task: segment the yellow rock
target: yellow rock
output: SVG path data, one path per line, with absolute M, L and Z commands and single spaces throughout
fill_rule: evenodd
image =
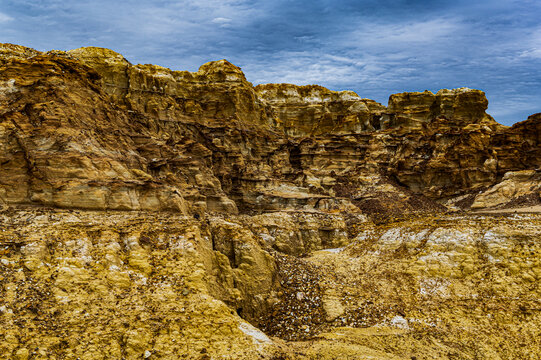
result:
M 24 348 L 19 348 L 15 353 L 15 359 L 18 360 L 25 360 L 29 359 L 30 355 L 30 351 L 28 349 Z

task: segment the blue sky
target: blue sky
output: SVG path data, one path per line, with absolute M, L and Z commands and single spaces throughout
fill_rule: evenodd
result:
M 445 0 L 366 0 L 354 1 L 308 0 L 302 1 L 280 0 L 267 1 L 249 0 L 124 1 L 0 0 L 0 42 L 11 42 L 43 50 L 57 49 L 66 50 L 83 46 L 102 46 L 118 51 L 133 63 L 153 63 L 174 69 L 195 71 L 203 63 L 224 58 L 241 67 L 249 80 L 255 84 L 271 82 L 288 82 L 298 84 L 319 84 L 334 90 L 354 89 L 360 96 L 374 99 L 386 105 L 390 94 L 398 92 L 432 90 L 465 86 L 485 90 L 490 103 L 489 111 L 499 122 L 509 125 L 541 110 L 541 1 L 537 0 Z

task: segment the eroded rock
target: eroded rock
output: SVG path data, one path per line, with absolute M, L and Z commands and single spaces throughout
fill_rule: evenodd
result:
M 348 91 L 337 92 L 315 85 L 267 84 L 253 87 L 239 68 L 225 60 L 208 62 L 196 72 L 176 71 L 153 65 L 135 65 L 114 51 L 94 47 L 44 53 L 17 45 L 1 44 L 0 53 L 0 291 L 0 357 L 22 359 L 133 359 L 214 358 L 255 359 L 414 358 L 498 359 L 533 358 L 541 352 L 536 336 L 539 332 L 539 219 L 538 215 L 436 215 L 446 212 L 472 209 L 514 211 L 514 207 L 541 203 L 541 118 L 538 113 L 509 128 L 498 124 L 486 113 L 487 99 L 482 91 L 467 88 L 391 95 L 387 107 Z

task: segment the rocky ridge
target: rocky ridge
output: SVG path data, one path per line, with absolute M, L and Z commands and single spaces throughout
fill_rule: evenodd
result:
M 391 95 L 387 107 L 349 91 L 336 92 L 314 85 L 269 84 L 252 86 L 239 68 L 223 59 L 205 64 L 196 72 L 176 71 L 153 65 L 133 65 L 120 54 L 100 48 L 42 52 L 16 45 L 0 44 L 0 184 L 0 316 L 7 326 L 0 330 L 0 355 L 15 359 L 210 358 L 317 358 L 446 359 L 532 358 L 541 351 L 535 333 L 540 329 L 538 215 L 508 216 L 471 215 L 464 210 L 488 211 L 540 205 L 541 117 L 537 114 L 511 127 L 501 126 L 488 113 L 484 92 L 467 88 Z M 501 340 L 501 332 L 511 333 L 516 342 Z
M 399 208 L 415 209 L 408 205 L 413 196 L 440 203 L 480 191 L 501 181 L 507 172 L 539 168 L 539 119 L 535 116 L 510 128 L 498 124 L 486 113 L 487 101 L 482 91 L 468 89 L 442 90 L 435 95 L 429 92 L 392 94 L 387 108 L 370 100 L 362 99 L 352 92 L 334 92 L 321 87 L 280 84 L 252 86 L 237 67 L 223 60 L 203 65 L 198 72 L 175 71 L 152 65 L 132 65 L 119 54 L 106 49 L 88 48 L 44 54 L 16 46 L 4 45 L 2 78 L 3 142 L 8 151 L 3 154 L 5 171 L 15 176 L 0 187 L 0 194 L 7 203 L 32 203 L 65 207 L 96 209 L 175 209 L 185 212 L 212 210 L 226 213 L 268 210 L 354 208 L 357 201 L 366 202 L 364 178 L 371 178 L 374 197 L 394 198 Z

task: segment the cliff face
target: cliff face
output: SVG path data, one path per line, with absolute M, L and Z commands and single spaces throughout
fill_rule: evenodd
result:
M 374 126 L 379 128 L 379 118 L 385 107 L 371 99 L 361 99 L 358 95 L 351 91 L 334 92 L 323 87 L 314 85 L 306 86 L 298 86 L 290 84 L 266 84 L 255 87 L 257 95 L 273 108 L 277 116 L 276 126 L 292 137 L 320 136 L 328 134 L 345 134 L 358 133 L 369 130 L 374 130 Z
M 394 199 L 400 209 L 416 210 L 409 198 L 427 197 L 423 204 L 455 198 L 495 185 L 506 172 L 539 167 L 538 132 L 528 131 L 539 126 L 537 116 L 509 129 L 498 124 L 486 113 L 487 101 L 482 91 L 468 89 L 442 90 L 435 95 L 429 92 L 395 94 L 390 97 L 388 108 L 350 92 L 334 92 L 318 86 L 298 86 L 285 84 L 252 86 L 237 67 L 223 60 L 203 65 L 198 72 L 175 71 L 151 65 L 132 65 L 119 54 L 106 49 L 88 48 L 43 54 L 22 47 L 3 45 L 3 128 L 6 161 L 1 162 L 10 176 L 3 181 L 0 194 L 6 203 L 33 203 L 67 207 L 97 209 L 177 209 L 184 212 L 212 210 L 227 212 L 258 210 L 341 208 L 367 207 L 366 202 Z M 361 179 L 371 177 L 371 195 L 366 194 L 368 187 Z
M 119 54 L 106 49 L 88 48 L 44 54 L 18 46 L 4 45 L 2 75 L 3 143 L 8 150 L 2 165 L 11 176 L 3 181 L 0 194 L 6 203 L 31 203 L 90 209 L 175 209 L 185 212 L 212 210 L 225 212 L 291 209 L 371 208 L 366 203 L 394 200 L 399 208 L 415 211 L 411 198 L 428 197 L 417 204 L 446 200 L 481 190 L 498 182 L 506 172 L 539 167 L 538 137 L 528 129 L 538 127 L 539 120 L 534 116 L 524 124 L 509 129 L 498 124 L 486 113 L 487 101 L 482 91 L 468 89 L 442 90 L 435 95 L 429 92 L 395 94 L 390 97 L 388 108 L 350 92 L 334 92 L 318 86 L 298 86 L 285 84 L 252 86 L 237 67 L 223 60 L 203 65 L 198 72 L 175 71 L 152 65 L 132 65 Z M 369 187 L 361 178 L 372 177 Z
M 165 184 L 158 187 L 152 185 L 152 177 L 144 171 L 145 161 L 135 150 L 138 140 L 152 137 L 144 126 L 139 125 L 109 102 L 100 89 L 99 76 L 94 70 L 72 60 L 38 55 L 28 60 L 15 59 L 2 66 L 2 83 L 6 84 L 2 96 L 2 120 L 0 134 L 3 149 L 1 170 L 3 174 L 1 195 L 6 203 L 34 203 L 72 208 L 117 209 L 175 209 L 181 211 L 186 209 L 182 197 L 175 193 L 175 189 Z
M 394 94 L 390 96 L 388 110 L 390 114 L 389 119 L 389 126 L 403 126 L 411 128 L 420 127 L 424 124 L 429 123 L 436 118 L 441 117 L 447 120 L 450 125 L 458 127 L 462 127 L 472 124 L 486 123 L 488 125 L 496 125 L 493 119 L 485 112 L 489 103 L 482 91 L 465 88 L 461 88 L 451 90 L 443 89 L 434 94 L 428 91 L 421 92 Z
M 225 123 L 235 120 L 251 124 L 264 124 L 267 120 L 267 107 L 259 101 L 252 86 L 239 68 L 225 60 L 216 61 L 202 65 L 198 72 L 176 71 L 154 65 L 132 65 L 118 53 L 105 49 L 89 47 L 72 50 L 65 53 L 56 52 L 57 55 L 76 59 L 96 70 L 102 77 L 101 81 L 105 91 L 127 110 L 142 113 L 160 121 L 175 121 L 188 117 L 193 120 L 218 119 Z
M 467 214 L 461 210 L 510 211 L 541 205 L 541 114 L 536 114 L 511 127 L 500 126 L 487 112 L 485 93 L 467 88 L 391 95 L 387 107 L 349 91 L 336 92 L 314 85 L 271 84 L 252 86 L 239 68 L 223 59 L 205 64 L 196 72 L 176 71 L 153 65 L 134 65 L 112 50 L 93 48 L 44 52 L 4 43 L 0 47 L 0 320 L 0 357 L 23 359 L 211 358 L 332 359 L 346 354 L 353 358 L 481 359 L 530 358 L 541 351 L 535 335 L 540 329 L 538 306 L 540 274 L 537 215 L 511 215 L 500 218 Z M 504 331 L 520 341 L 501 343 Z M 447 211 L 460 212 L 450 216 L 436 215 Z

